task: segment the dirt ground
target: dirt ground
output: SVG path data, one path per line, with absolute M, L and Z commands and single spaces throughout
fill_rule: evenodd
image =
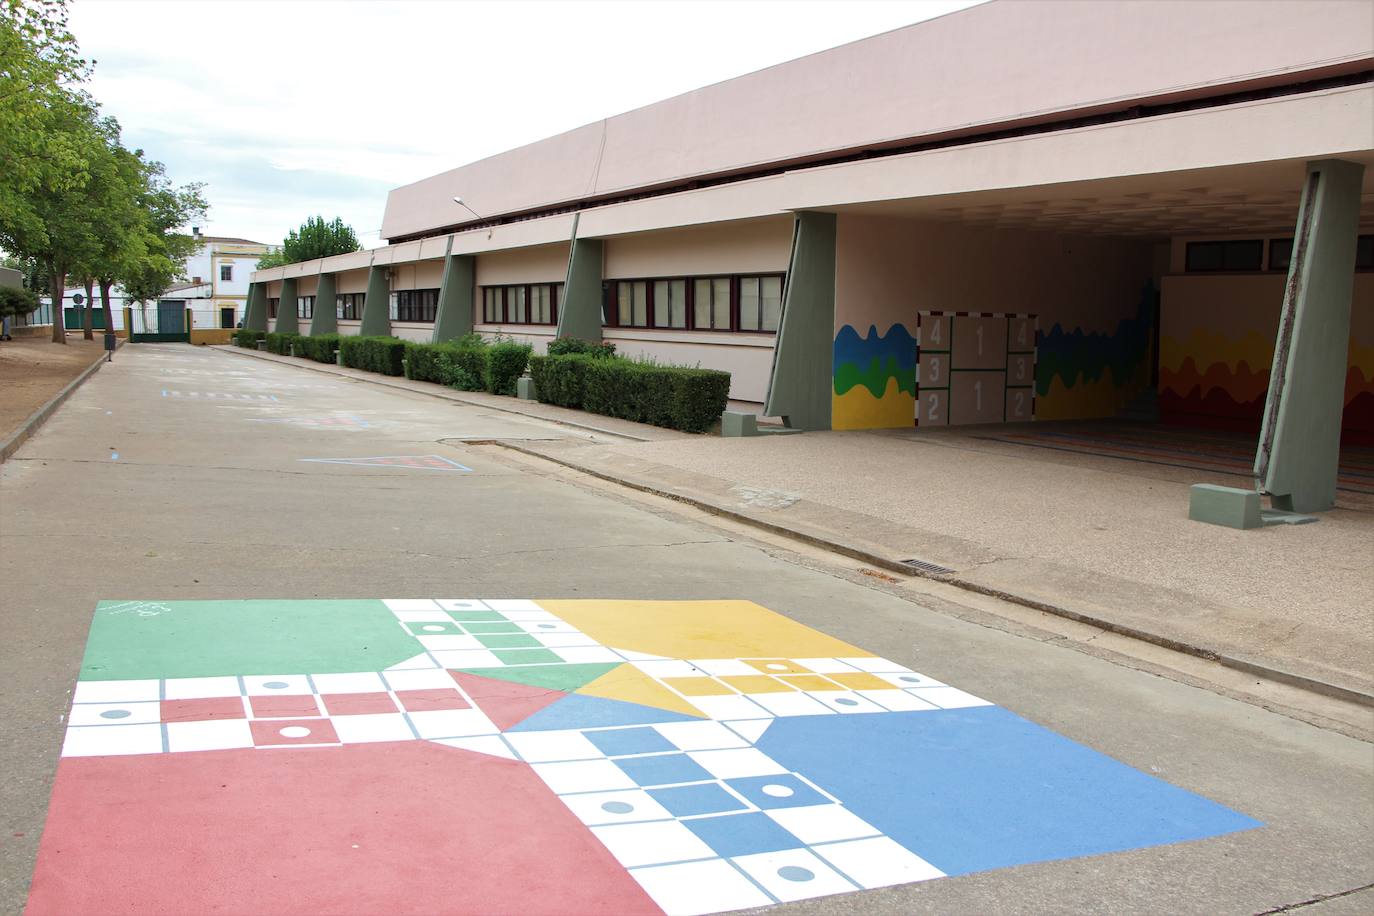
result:
M 52 343 L 48 335 L 20 338 L 0 343 L 0 440 L 4 439 L 20 426 L 26 418 L 45 403 L 88 366 L 104 356 L 103 341 L 99 334 L 94 341 L 85 341 L 79 332 L 68 332 L 66 346 Z

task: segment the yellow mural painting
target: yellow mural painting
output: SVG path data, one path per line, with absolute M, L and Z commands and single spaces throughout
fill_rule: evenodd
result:
M 856 385 L 843 394 L 832 394 L 832 428 L 838 430 L 849 430 L 879 428 L 902 428 L 914 426 L 915 400 L 913 395 L 899 389 L 898 380 L 893 376 L 887 380 L 887 386 L 882 398 L 875 398 L 864 385 Z

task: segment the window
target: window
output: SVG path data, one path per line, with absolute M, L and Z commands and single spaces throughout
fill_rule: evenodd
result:
M 742 277 L 739 282 L 740 288 L 739 327 L 740 331 L 776 331 L 779 323 L 782 301 L 782 278 L 777 276 L 766 277 Z
M 537 284 L 482 287 L 482 319 L 484 323 L 548 325 L 557 324 L 557 308 L 561 298 L 563 283 L 553 284 Z
M 223 282 L 232 281 L 233 277 L 233 265 L 226 264 L 220 266 L 220 280 Z
M 392 302 L 392 318 L 399 321 L 432 323 L 436 320 L 439 289 L 424 289 L 422 290 L 402 290 L 391 294 Z
M 717 278 L 699 278 L 694 281 L 694 304 L 693 327 L 697 329 L 731 330 L 731 282 L 729 278 L 719 277 Z
M 1293 238 L 1270 240 L 1269 247 L 1268 269 L 1272 271 L 1287 271 L 1290 265 L 1294 242 Z
M 316 296 L 304 296 L 297 299 L 297 314 L 299 318 L 312 318 L 314 305 Z
M 782 304 L 783 275 L 772 274 L 751 276 L 609 281 L 605 286 L 604 313 L 612 326 L 664 329 L 738 331 L 773 333 L 779 326 Z
M 280 301 L 280 297 L 270 297 L 268 300 L 268 316 L 271 320 L 276 318 Z
M 1362 235 L 1357 238 L 1356 270 L 1374 270 L 1374 235 Z
M 360 320 L 365 297 L 364 293 L 336 294 L 336 318 L 346 320 Z
M 1185 251 L 1185 270 L 1189 272 L 1258 271 L 1262 269 L 1263 240 L 1256 239 L 1198 242 L 1187 243 Z

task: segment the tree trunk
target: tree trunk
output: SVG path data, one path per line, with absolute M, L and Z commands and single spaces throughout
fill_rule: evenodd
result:
M 101 278 L 99 282 L 104 320 L 105 324 L 105 333 L 109 334 L 114 332 L 114 324 L 112 316 L 112 311 L 110 303 L 110 291 L 113 284 L 113 279 Z
M 52 303 L 52 342 L 66 344 L 63 309 L 66 272 L 50 262 L 49 267 L 51 290 L 50 298 Z
M 84 280 L 85 293 L 86 299 L 83 312 L 83 339 L 88 340 L 93 340 L 94 288 L 94 278 L 87 276 Z

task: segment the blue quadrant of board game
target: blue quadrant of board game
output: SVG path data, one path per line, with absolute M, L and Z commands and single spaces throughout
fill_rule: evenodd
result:
M 757 747 L 782 765 L 803 775 L 836 797 L 853 812 L 947 874 L 960 874 L 1033 862 L 1105 853 L 1203 838 L 1261 826 L 1260 822 L 1134 769 L 996 706 L 956 710 L 867 715 L 778 718 L 757 742 Z
M 577 694 L 568 694 L 523 720 L 508 731 L 557 730 L 636 725 L 684 721 L 700 721 L 699 718 L 629 702 Z

